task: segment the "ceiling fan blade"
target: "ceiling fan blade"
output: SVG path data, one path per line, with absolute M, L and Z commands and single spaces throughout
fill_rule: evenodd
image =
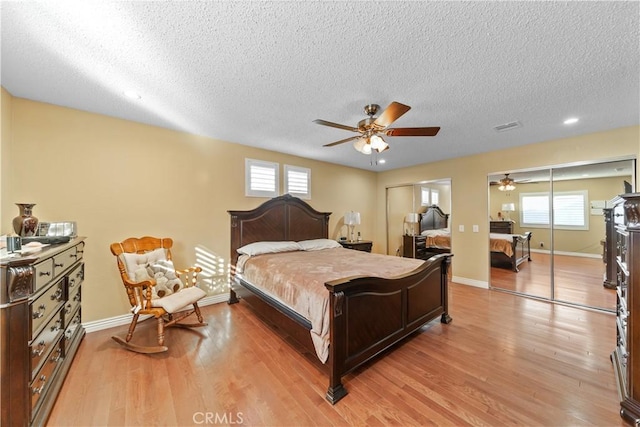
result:
M 354 136 L 352 137 L 351 137 L 341 140 L 331 143 L 323 145 L 325 147 L 329 147 L 341 144 L 358 138 L 361 136 Z
M 351 131 L 358 132 L 358 129 L 351 126 L 344 125 L 331 122 L 320 119 L 317 119 L 312 122 L 322 125 Z
M 397 102 L 392 102 L 380 115 L 374 122 L 374 125 L 379 128 L 386 128 L 408 111 L 409 111 L 411 107 Z
M 435 136 L 439 131 L 441 127 L 421 127 L 417 128 L 396 128 L 388 129 L 383 133 L 388 136 Z

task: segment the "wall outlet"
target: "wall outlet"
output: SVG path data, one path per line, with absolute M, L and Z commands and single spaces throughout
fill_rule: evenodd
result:
M 474 233 L 478 233 L 479 231 L 479 227 L 478 225 L 474 225 L 473 224 L 472 229 Z
M 464 225 L 459 225 L 459 232 L 464 232 L 465 228 Z

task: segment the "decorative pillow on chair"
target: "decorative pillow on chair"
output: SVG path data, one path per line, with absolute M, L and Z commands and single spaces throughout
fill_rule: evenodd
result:
M 141 267 L 146 267 L 151 264 L 161 260 L 166 260 L 166 252 L 164 248 L 159 248 L 143 254 L 127 253 L 122 253 L 120 256 L 125 267 L 125 270 L 131 281 L 136 281 L 135 276 L 136 271 Z
M 175 273 L 175 269 L 171 260 L 159 260 L 148 265 L 148 271 L 156 280 L 158 289 L 157 292 L 160 297 L 168 295 L 180 291 L 184 286 L 180 278 L 177 277 Z M 164 290 L 163 294 L 160 294 L 161 290 Z

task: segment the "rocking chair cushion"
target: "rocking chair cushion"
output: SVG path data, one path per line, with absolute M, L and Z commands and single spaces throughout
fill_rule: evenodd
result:
M 197 287 L 193 286 L 192 287 L 184 288 L 178 292 L 172 294 L 168 296 L 152 300 L 152 307 L 162 307 L 167 313 L 174 313 L 197 301 L 206 296 L 206 292 Z
M 165 248 L 159 248 L 143 254 L 131 253 L 124 253 L 120 254 L 127 274 L 131 281 L 135 281 L 135 271 L 142 267 L 147 267 L 150 263 L 154 263 L 158 261 L 167 259 Z

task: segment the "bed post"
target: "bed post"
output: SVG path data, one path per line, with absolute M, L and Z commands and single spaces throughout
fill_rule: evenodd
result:
M 235 280 L 235 270 L 237 262 L 238 255 L 233 246 L 233 242 L 238 242 L 240 238 L 240 231 L 238 225 L 238 219 L 237 215 L 231 214 L 231 240 L 232 244 L 230 258 L 230 262 L 231 268 L 229 286 L 229 298 L 228 303 L 229 305 L 234 304 L 240 302 L 233 288 L 233 284 Z
M 443 307 L 444 311 L 441 317 L 441 323 L 448 324 L 453 320 L 448 313 L 448 272 L 450 267 L 452 254 L 446 254 L 442 261 L 441 268 L 441 275 L 442 295 Z
M 330 369 L 329 375 L 330 377 L 330 383 L 325 397 L 332 405 L 348 394 L 341 381 L 345 355 L 345 334 L 344 330 L 345 326 L 345 316 L 343 315 L 344 295 L 344 291 L 330 292 L 330 311 L 332 318 L 330 324 L 330 337 L 329 358 L 328 362 Z

